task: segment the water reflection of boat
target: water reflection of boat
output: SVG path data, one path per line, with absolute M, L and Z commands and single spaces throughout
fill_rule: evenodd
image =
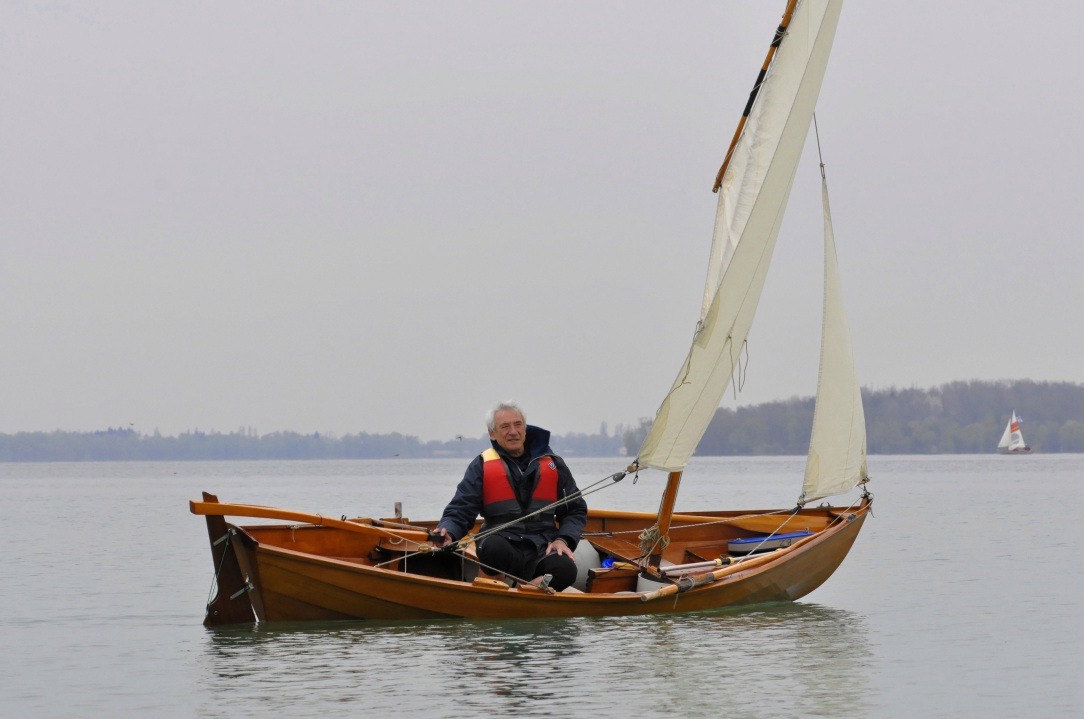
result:
M 782 716 L 870 716 L 875 698 L 870 685 L 873 657 L 868 619 L 859 612 L 805 603 L 775 603 L 739 611 L 723 610 L 685 615 L 438 622 L 288 622 L 212 628 L 198 658 L 209 714 L 223 713 L 209 698 L 255 713 L 304 702 L 315 711 L 360 701 L 371 715 L 397 712 L 434 713 L 434 702 L 446 699 L 464 711 L 500 715 L 625 716 L 637 713 L 614 705 L 619 694 L 621 707 L 665 707 L 672 716 L 745 715 L 751 702 L 762 712 Z M 316 689 L 311 697 L 298 694 Z
M 797 504 L 778 509 L 674 512 L 682 474 L 728 387 L 753 321 L 833 43 L 842 0 L 789 0 L 715 183 L 719 197 L 703 302 L 689 352 L 630 466 L 584 489 L 600 489 L 632 472 L 659 470 L 668 475 L 657 513 L 592 509 L 576 558 L 583 574 L 574 591 L 556 593 L 524 583 L 513 585 L 480 577 L 472 543 L 481 537 L 479 527 L 446 552 L 433 550 L 426 540 L 436 521 L 341 519 L 258 506 L 220 503 L 212 494 L 190 504 L 192 512 L 206 516 L 219 591 L 207 610 L 206 624 L 286 620 L 570 617 L 670 613 L 798 599 L 824 583 L 845 558 L 872 506 L 867 482 L 865 421 L 842 300 L 823 164 L 821 176 L 824 246 L 824 312 L 817 402 L 803 484 Z M 241 526 L 226 524 L 224 516 L 275 518 L 298 524 Z M 860 485 L 863 492 L 849 504 L 810 506 L 811 502 L 850 492 Z

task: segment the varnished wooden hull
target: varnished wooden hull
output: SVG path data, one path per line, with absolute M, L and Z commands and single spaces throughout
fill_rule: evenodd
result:
M 798 599 L 820 586 L 843 561 L 858 534 L 870 507 L 866 501 L 859 508 L 807 510 L 789 526 L 808 525 L 817 528 L 813 535 L 790 546 L 716 569 L 710 579 L 707 572 L 661 592 L 636 591 L 632 585 L 621 591 L 601 591 L 548 593 L 529 586 L 514 588 L 485 580 L 467 581 L 414 572 L 417 568 L 393 558 L 387 567 L 371 559 L 390 543 L 379 537 L 352 534 L 333 527 L 307 525 L 247 526 L 226 525 L 220 517 L 207 516 L 212 541 L 233 529 L 230 540 L 212 546 L 219 578 L 219 594 L 208 608 L 207 624 L 259 621 L 329 620 L 342 619 L 415 620 L 419 619 L 565 617 L 672 613 Z M 676 515 L 672 536 L 685 538 L 667 549 L 672 562 L 697 558 L 696 552 L 712 552 L 727 541 L 766 521 L 778 526 L 779 516 L 730 521 L 738 512 Z M 616 538 L 650 525 L 649 515 L 620 512 L 592 511 L 586 532 L 601 549 L 616 550 L 628 542 Z M 728 518 L 727 524 L 703 526 L 713 518 Z M 452 559 L 465 566 L 470 561 Z

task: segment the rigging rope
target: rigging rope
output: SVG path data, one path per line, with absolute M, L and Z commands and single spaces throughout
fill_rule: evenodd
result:
M 670 543 L 670 539 L 668 535 L 660 535 L 660 527 L 656 524 L 640 532 L 639 538 L 642 555 L 637 559 L 642 559 L 655 553 L 656 548 L 661 544 L 660 553 L 666 549 Z
M 471 562 L 493 574 L 507 576 L 518 584 L 530 584 L 530 580 L 519 577 L 505 570 L 498 569 L 479 560 L 477 556 L 470 556 L 460 549 L 453 549 L 454 543 L 440 547 L 432 547 L 426 544 L 419 544 L 419 549 L 412 552 L 404 552 L 402 557 L 394 558 L 372 565 L 375 568 L 381 568 L 402 560 L 405 572 L 406 563 L 409 558 L 427 554 L 439 554 L 443 552 L 452 553 L 459 557 L 462 563 Z M 551 594 L 554 590 L 548 590 Z
M 468 535 L 446 546 L 453 546 L 458 545 L 468 539 L 476 542 L 497 532 L 507 529 L 535 516 L 552 510 L 569 502 L 589 495 L 607 488 L 621 481 L 628 474 L 628 470 L 622 470 L 603 478 L 584 488 L 526 515 L 521 516 L 517 519 L 489 529 L 476 535 Z M 610 485 L 600 486 L 603 482 L 611 481 Z
M 486 537 L 520 523 L 530 518 L 556 508 L 569 502 L 589 495 L 610 487 L 619 482 L 629 473 L 626 469 L 607 476 L 567 496 L 515 520 L 492 528 L 474 535 L 469 534 L 455 541 L 440 547 L 434 547 L 420 542 L 416 551 L 404 554 L 403 561 L 419 554 L 427 554 L 440 551 L 448 551 L 456 553 L 461 557 L 466 558 L 462 553 L 471 542 L 477 543 Z M 497 573 L 509 574 L 483 564 L 475 557 L 470 559 L 480 566 Z M 378 568 L 399 560 L 392 559 L 385 562 L 373 565 Z M 527 583 L 524 579 L 511 575 L 507 575 L 521 583 Z M 397 535 L 393 535 L 402 541 L 407 541 Z M 612 483 L 603 486 L 599 486 L 608 481 Z
M 225 542 L 219 562 L 214 574 L 207 598 L 206 605 L 209 611 L 214 594 L 217 594 L 219 576 L 224 565 L 225 559 L 230 547 L 230 540 L 233 533 L 233 529 L 227 529 L 227 533 L 222 537 L 215 541 L 215 545 L 225 540 Z
M 749 364 L 748 339 L 746 338 L 743 342 L 736 361 L 733 352 L 733 343 L 730 341 L 731 366 L 736 368 L 737 372 L 735 376 L 732 369 L 731 383 L 734 394 L 735 401 L 739 392 L 743 390 Z M 745 357 L 745 364 L 743 369 L 741 360 L 744 353 Z
M 726 524 L 741 520 L 784 513 L 789 513 L 794 510 L 788 509 L 782 509 L 756 514 L 748 514 L 716 520 L 697 523 L 685 524 L 677 526 L 671 526 L 670 533 L 679 530 L 696 528 L 721 524 Z M 611 530 L 603 532 L 585 532 L 583 536 L 614 536 L 622 534 L 627 534 L 642 533 L 642 530 Z

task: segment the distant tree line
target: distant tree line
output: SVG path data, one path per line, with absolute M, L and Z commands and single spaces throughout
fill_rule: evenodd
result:
M 1023 435 L 1034 452 L 1084 452 L 1084 384 L 1025 381 L 999 382 L 959 381 L 931 389 L 862 390 L 867 426 L 868 453 L 874 454 L 945 454 L 988 453 L 994 451 L 1014 408 L 1023 419 Z M 797 398 L 754 406 L 718 409 L 697 450 L 697 455 L 803 455 L 807 453 L 814 407 L 813 398 Z M 628 453 L 635 454 L 651 421 L 642 419 L 640 426 L 625 433 L 624 442 Z
M 246 430 L 228 433 L 193 431 L 174 436 L 144 435 L 131 428 L 109 428 L 92 432 L 26 432 L 0 435 L 0 462 L 41 461 L 81 461 L 240 460 L 372 459 L 381 458 L 472 457 L 490 444 L 487 436 L 423 442 L 419 438 L 398 433 L 384 434 L 359 433 L 340 436 L 317 433 L 277 432 L 260 436 Z M 622 436 L 619 432 L 611 436 L 603 431 L 596 435 L 570 434 L 553 438 L 563 456 L 615 456 L 621 453 Z
M 1035 452 L 1084 452 L 1084 385 L 1071 383 L 1013 382 L 953 382 L 931 390 L 907 389 L 863 390 L 870 454 L 992 453 L 1014 408 L 1024 419 L 1024 437 Z M 131 428 L 112 428 L 91 432 L 26 432 L 0 435 L 0 461 L 237 460 L 471 457 L 489 444 L 487 436 L 423 442 L 417 437 L 397 433 L 332 435 L 279 432 L 262 435 L 246 430 L 229 433 L 192 431 L 175 436 L 144 435 Z M 804 455 L 807 451 L 813 413 L 813 398 L 797 398 L 754 406 L 718 410 L 698 448 L 697 455 Z M 633 428 L 617 427 L 611 435 L 603 424 L 598 434 L 554 435 L 551 444 L 563 456 L 634 456 L 651 422 L 646 418 Z
M 0 461 L 230 460 L 315 459 L 340 459 L 439 456 L 443 454 L 458 455 L 460 443 L 421 442 L 418 438 L 397 433 L 381 434 L 360 433 L 338 437 L 317 433 L 277 432 L 260 436 L 244 431 L 227 433 L 194 431 L 175 436 L 143 435 L 130 428 L 110 428 L 93 432 L 30 432 L 7 435 L 0 434 Z M 462 450 L 467 457 L 477 452 L 478 441 L 474 441 L 471 451 Z

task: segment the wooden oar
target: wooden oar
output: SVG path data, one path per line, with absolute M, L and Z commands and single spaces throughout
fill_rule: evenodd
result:
M 217 502 L 197 501 L 192 500 L 190 504 L 190 511 L 197 515 L 216 515 L 261 518 L 300 522 L 358 533 L 387 537 L 402 538 L 426 546 L 428 536 L 426 532 L 411 530 L 402 530 L 377 527 L 370 524 L 361 524 L 316 514 L 256 505 L 234 504 Z

